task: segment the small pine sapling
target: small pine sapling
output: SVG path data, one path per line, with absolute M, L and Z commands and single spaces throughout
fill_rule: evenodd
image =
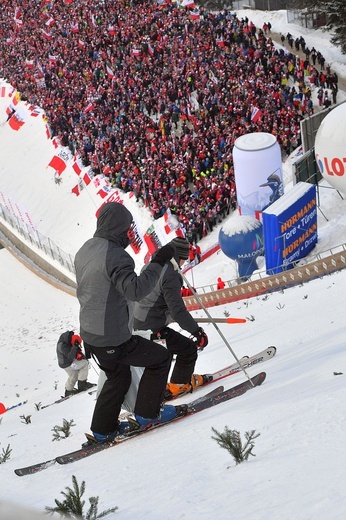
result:
M 0 455 L 0 464 L 2 464 L 9 460 L 12 450 L 10 447 L 10 445 L 9 443 L 6 449 L 4 449 L 3 447 L 2 452 Z
M 248 459 L 249 455 L 255 456 L 252 452 L 254 445 L 254 441 L 260 434 L 255 435 L 255 430 L 251 430 L 250 432 L 246 432 L 245 435 L 246 442 L 243 446 L 241 439 L 240 432 L 236 430 L 231 430 L 226 426 L 223 433 L 218 432 L 216 429 L 212 428 L 213 433 L 216 435 L 212 437 L 219 445 L 219 446 L 227 450 L 233 457 L 237 465 L 244 461 Z
M 26 424 L 30 424 L 31 422 L 31 415 L 25 416 L 24 414 L 19 417 L 23 420 L 21 422 L 25 423 Z
M 76 425 L 75 424 L 73 420 L 68 421 L 65 419 L 63 419 L 63 426 L 59 426 L 57 425 L 50 431 L 54 432 L 52 441 L 58 440 L 59 441 L 62 439 L 69 437 L 71 434 L 71 427 Z
M 109 508 L 98 515 L 98 505 L 99 497 L 89 497 L 90 507 L 84 516 L 83 512 L 85 501 L 81 499 L 85 491 L 85 482 L 84 480 L 79 488 L 79 486 L 76 478 L 73 474 L 72 476 L 73 489 L 66 487 L 66 492 L 62 491 L 61 494 L 66 498 L 62 502 L 56 499 L 55 498 L 56 507 L 46 507 L 45 511 L 52 514 L 59 513 L 60 515 L 75 519 L 80 518 L 84 520 L 96 520 L 104 517 L 110 513 L 114 512 L 119 508 L 117 507 Z

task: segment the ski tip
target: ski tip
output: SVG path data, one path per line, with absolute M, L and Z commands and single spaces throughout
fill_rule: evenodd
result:
M 271 357 L 275 356 L 276 352 L 277 352 L 277 348 L 274 346 L 270 346 L 265 349 L 265 350 L 267 353 L 268 357 Z
M 239 318 L 229 317 L 227 318 L 226 319 L 226 323 L 230 324 L 245 323 L 247 322 L 247 319 L 245 318 Z

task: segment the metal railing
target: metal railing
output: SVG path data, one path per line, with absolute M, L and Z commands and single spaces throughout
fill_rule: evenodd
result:
M 7 226 L 11 227 L 20 238 L 19 239 L 23 246 L 20 251 L 30 259 L 30 249 L 37 249 L 47 257 L 57 262 L 61 267 L 74 275 L 75 274 L 74 263 L 74 256 L 65 252 L 54 243 L 51 239 L 44 236 L 34 229 L 29 226 L 19 218 L 12 213 L 0 203 L 0 220 L 4 221 Z M 299 260 L 294 267 L 304 266 L 324 259 L 339 253 L 346 252 L 346 243 L 345 243 L 315 254 L 311 254 L 304 258 Z M 206 294 L 217 291 L 217 284 L 210 284 L 195 288 L 198 294 Z M 247 282 L 254 282 L 257 280 L 261 280 L 269 276 L 265 270 L 255 271 L 249 278 Z M 234 288 L 245 282 L 237 278 L 225 281 L 226 289 Z
M 48 237 L 46 237 L 20 219 L 19 217 L 15 215 L 0 203 L 0 219 L 16 233 L 20 238 L 23 241 L 30 247 L 35 248 L 49 258 L 57 262 L 65 269 L 75 275 L 74 263 L 74 259 L 72 255 L 65 252 Z M 22 252 L 29 257 L 28 253 L 23 250 Z

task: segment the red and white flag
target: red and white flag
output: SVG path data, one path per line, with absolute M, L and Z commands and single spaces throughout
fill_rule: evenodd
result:
M 52 41 L 53 37 L 51 33 L 46 31 L 43 29 L 42 28 L 42 33 L 43 37 L 49 41 Z
M 80 194 L 80 188 L 78 184 L 72 188 L 71 191 L 73 193 L 77 196 L 81 195 Z
M 81 172 L 84 167 L 84 166 L 80 157 L 76 154 L 74 154 L 72 166 L 73 169 L 77 175 L 80 175 Z
M 78 33 L 79 31 L 79 26 L 78 22 L 74 22 L 76 23 L 71 23 L 71 32 L 74 33 Z
M 36 117 L 42 114 L 42 109 L 40 107 L 36 106 L 30 106 L 29 108 L 30 116 L 32 117 Z
M 148 43 L 148 51 L 151 56 L 155 55 L 154 54 L 154 49 L 150 43 Z
M 115 29 L 114 25 L 110 24 L 109 23 L 108 30 L 109 34 L 112 36 L 116 35 L 115 34 Z
M 78 42 L 78 46 L 81 48 L 85 48 L 86 44 L 83 40 L 79 39 Z
M 103 166 L 102 171 L 103 174 L 105 175 L 109 175 L 111 171 L 111 168 L 109 164 L 105 164 L 107 165 Z
M 49 162 L 48 166 L 52 167 L 60 176 L 66 168 L 67 165 L 64 159 L 58 155 L 54 155 L 50 162 Z
M 21 18 L 22 13 L 20 7 L 16 7 L 15 10 L 14 20 L 17 20 Z
M 94 104 L 93 102 L 89 102 L 87 106 L 84 108 L 83 112 L 86 113 L 92 112 L 94 109 Z
M 107 75 L 108 73 L 108 78 L 111 79 L 115 78 L 115 75 L 112 69 L 107 65 L 106 64 Z
M 200 18 L 200 13 L 198 9 L 191 11 L 190 16 L 191 19 L 194 20 L 199 20 Z
M 54 136 L 52 140 L 52 143 L 55 149 L 59 149 L 58 148 L 60 145 L 60 140 L 58 136 Z
M 19 109 L 12 115 L 8 121 L 8 123 L 12 130 L 17 131 L 25 124 L 26 116 L 25 112 Z
M 110 193 L 111 189 L 107 186 L 105 185 L 96 193 L 102 197 L 100 198 L 104 198 Z
M 255 123 L 257 122 L 262 115 L 262 111 L 257 107 L 254 107 L 252 112 L 251 115 L 251 121 Z
M 182 4 L 182 7 L 192 8 L 191 9 L 195 8 L 195 4 L 194 0 L 183 0 L 181 6 Z
M 34 67 L 34 60 L 29 60 L 27 58 L 25 63 L 27 68 L 29 69 L 33 69 Z
M 83 177 L 83 180 L 86 186 L 88 186 L 90 183 L 92 179 L 91 178 L 88 173 L 85 173 Z
M 47 122 L 45 126 L 45 130 L 47 138 L 47 139 L 51 139 L 52 135 L 50 127 L 48 123 Z
M 53 18 L 51 17 L 48 17 L 50 18 L 46 21 L 45 25 L 48 27 L 51 27 L 55 22 Z

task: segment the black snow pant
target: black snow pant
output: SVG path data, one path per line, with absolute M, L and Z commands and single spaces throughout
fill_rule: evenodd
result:
M 171 375 L 170 382 L 179 384 L 190 383 L 192 375 L 194 371 L 195 365 L 198 355 L 196 344 L 193 340 L 168 327 L 166 327 L 157 333 L 152 335 L 152 340 L 156 337 L 160 337 L 166 341 L 167 350 L 170 352 L 171 356 L 176 355 L 175 364 Z
M 92 419 L 91 430 L 101 434 L 108 434 L 114 432 L 117 427 L 118 418 L 124 398 L 131 384 L 131 375 L 130 366 L 145 367 L 139 386 L 134 413 L 146 418 L 154 418 L 158 416 L 163 399 L 171 363 L 171 356 L 169 351 L 162 346 L 139 336 L 132 336 L 128 341 L 119 346 L 97 347 L 84 343 L 86 352 L 89 350 L 97 361 L 99 366 L 105 373 L 107 378 L 97 399 Z

